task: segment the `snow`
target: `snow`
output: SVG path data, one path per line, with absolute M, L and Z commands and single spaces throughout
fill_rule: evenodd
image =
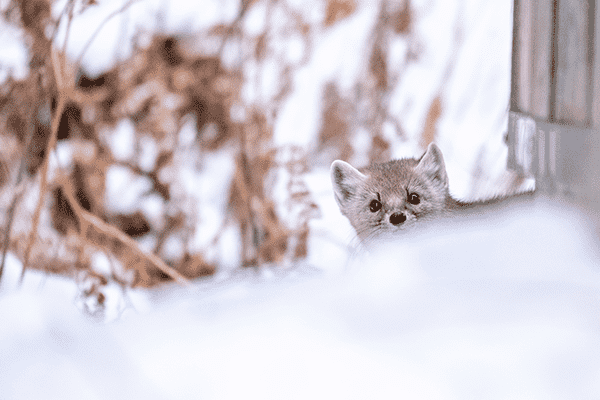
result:
M 404 236 L 373 250 L 358 252 L 341 272 L 325 275 L 301 270 L 245 270 L 231 273 L 216 280 L 199 281 L 190 289 L 178 287 L 141 294 L 146 311 L 124 314 L 120 320 L 105 325 L 88 320 L 72 306 L 73 285 L 58 277 L 45 277 L 45 283 L 33 285 L 28 282 L 40 277 L 29 272 L 20 291 L 3 286 L 0 301 L 0 360 L 0 384 L 5 399 L 46 398 L 123 398 L 172 399 L 297 398 L 358 399 L 369 398 L 462 399 L 466 398 L 591 399 L 600 397 L 600 322 L 597 315 L 600 302 L 600 273 L 597 254 L 584 218 L 574 210 L 543 200 L 534 204 L 490 214 L 483 220 L 455 220 Z M 19 267 L 11 259 L 8 272 Z
M 135 150 L 135 128 L 132 121 L 124 119 L 120 121 L 114 129 L 101 134 L 101 136 L 106 138 L 107 142 L 112 154 L 116 160 L 125 162 L 129 160 L 133 157 Z
M 104 0 L 79 12 L 72 22 L 69 31 L 69 36 L 66 46 L 66 53 L 73 59 L 81 59 L 82 66 L 90 76 L 96 76 L 113 67 L 115 63 L 128 57 L 133 49 L 135 33 L 148 33 L 159 30 L 168 34 L 184 34 L 208 29 L 219 23 L 227 24 L 232 22 L 238 14 L 238 3 L 215 0 L 192 1 L 180 0 L 166 2 L 159 0 Z M 67 18 L 63 17 L 54 41 L 59 48 L 63 47 L 67 30 Z M 65 2 L 57 2 L 53 8 L 53 17 L 58 18 L 65 7 Z M 143 45 L 143 35 L 140 43 Z M 125 10 L 118 14 L 121 9 Z
M 17 80 L 25 78 L 29 72 L 27 51 L 24 45 L 22 36 L 20 31 L 10 25 L 5 23 L 4 19 L 0 19 L 0 43 L 2 43 L 2 53 L 0 56 L 0 82 L 5 82 L 10 75 Z
M 126 214 L 131 214 L 140 209 L 140 198 L 152 188 L 152 183 L 150 179 L 146 177 L 134 174 L 130 169 L 124 166 L 116 165 L 111 165 L 107 171 L 107 181 L 105 198 L 106 206 L 115 212 Z
M 377 11 L 377 7 L 369 7 L 369 2 L 363 2 L 353 15 L 317 35 L 312 55 L 308 64 L 298 69 L 294 76 L 294 89 L 285 102 L 275 123 L 274 130 L 274 139 L 275 145 L 297 145 L 306 147 L 315 144 L 321 121 L 322 100 L 324 86 L 329 82 L 337 82 L 343 90 L 351 90 L 364 66 L 365 51 L 370 37 L 369 33 L 375 22 Z

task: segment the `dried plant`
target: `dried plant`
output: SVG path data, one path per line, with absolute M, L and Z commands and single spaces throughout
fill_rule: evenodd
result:
M 110 284 L 148 287 L 173 280 L 185 285 L 194 278 L 213 274 L 220 266 L 214 254 L 226 230 L 234 229 L 241 240 L 236 246 L 241 267 L 266 264 L 292 264 L 308 255 L 309 222 L 319 211 L 303 179 L 315 162 L 325 165 L 335 158 L 381 161 L 390 158 L 392 140 L 406 141 L 400 118 L 389 110 L 391 93 L 399 85 L 407 66 L 419 59 L 419 44 L 413 28 L 415 17 L 410 0 L 378 2 L 378 16 L 372 28 L 360 75 L 350 90 L 343 90 L 332 81 L 324 88 L 321 124 L 314 148 L 275 145 L 272 125 L 294 86 L 293 75 L 310 61 L 316 35 L 353 16 L 360 4 L 354 0 L 323 0 L 323 16 L 319 26 L 284 0 L 241 0 L 237 17 L 229 24 L 217 23 L 209 29 L 184 36 L 140 31 L 135 37 L 131 54 L 98 76 L 92 76 L 80 65 L 83 53 L 71 60 L 54 38 L 60 23 L 69 25 L 79 14 L 96 6 L 96 1 L 67 1 L 60 17 L 52 18 L 52 0 L 12 0 L 3 12 L 5 22 L 21 28 L 28 44 L 29 74 L 24 80 L 8 78 L 0 86 L 0 206 L 4 211 L 0 220 L 4 232 L 2 263 L 10 251 L 23 262 L 24 272 L 30 268 L 70 276 L 80 283 L 81 293 L 100 308 L 104 302 L 103 288 Z M 224 214 L 201 247 L 194 241 L 203 225 L 202 205 L 186 189 L 180 171 L 185 164 L 201 175 L 214 154 L 229 154 L 232 173 L 227 182 Z M 162 205 L 155 216 L 138 208 L 125 211 L 109 206 L 110 175 L 117 169 L 148 183 L 139 200 L 151 198 Z M 424 146 L 435 139 L 437 122 L 444 108 L 439 94 L 430 105 L 420 143 Z M 261 32 L 250 34 L 243 27 L 250 10 L 261 5 L 266 8 L 266 22 Z M 114 148 L 114 136 L 123 129 L 133 130 L 132 151 L 124 155 Z M 261 73 L 247 74 L 247 65 L 258 71 L 266 65 L 274 66 L 275 90 L 265 91 Z M 396 40 L 406 41 L 408 50 L 403 59 L 390 65 L 390 48 Z M 301 38 L 301 55 L 289 58 L 280 43 Z M 98 253 L 110 261 L 110 270 L 99 271 L 92 262 Z M 357 132 L 367 132 L 367 146 L 355 146 Z M 125 1 L 105 22 L 127 9 L 137 1 Z M 211 50 L 198 45 L 207 42 L 219 44 Z M 169 251 L 174 241 L 180 244 L 178 252 Z M 243 95 L 244 88 L 250 88 L 254 96 Z M 276 24 L 284 16 L 288 24 Z M 68 152 L 66 160 L 58 154 Z M 148 148 L 153 155 L 148 162 Z
M 187 207 L 193 200 L 179 190 L 181 183 L 176 171 L 183 149 L 177 137 L 192 120 L 196 134 L 191 143 L 195 163 L 201 163 L 205 155 L 225 149 L 233 154 L 236 166 L 230 185 L 227 213 L 223 227 L 236 226 L 241 235 L 240 252 L 243 266 L 290 261 L 303 258 L 307 253 L 308 221 L 316 207 L 301 179 L 307 169 L 302 150 L 296 149 L 291 157 L 288 149 L 274 147 L 268 115 L 274 108 L 245 105 L 240 93 L 244 80 L 240 67 L 225 67 L 222 61 L 223 45 L 217 54 L 194 50 L 190 38 L 150 33 L 152 38 L 147 45 L 136 44 L 130 57 L 99 76 L 89 76 L 79 65 L 83 54 L 76 60 L 68 59 L 64 48 L 56 48 L 54 39 L 46 38 L 47 29 L 58 29 L 59 22 L 51 17 L 51 0 L 12 1 L 4 12 L 4 20 L 22 29 L 29 42 L 30 70 L 28 78 L 19 82 L 10 78 L 0 86 L 0 134 L 3 145 L 0 156 L 0 184 L 4 233 L 3 263 L 9 250 L 22 260 L 24 273 L 30 268 L 71 276 L 81 283 L 83 297 L 94 298 L 97 305 L 104 304 L 103 287 L 112 282 L 124 287 L 155 285 L 166 280 L 187 284 L 190 279 L 211 274 L 219 267 L 191 244 L 198 223 L 197 209 Z M 107 176 L 114 167 L 125 168 L 132 176 L 146 178 L 152 185 L 142 196 L 156 196 L 165 206 L 158 225 L 139 210 L 124 213 L 106 206 Z M 238 18 L 229 27 L 217 26 L 202 34 L 223 42 L 255 42 L 254 60 L 259 63 L 271 50 L 267 32 L 258 38 L 246 37 L 239 27 L 247 9 L 255 2 L 243 1 Z M 281 170 L 289 171 L 288 200 L 284 208 L 293 219 L 284 222 L 274 201 L 269 177 Z M 130 157 L 115 155 L 109 138 L 126 120 L 134 129 L 134 155 Z M 70 22 L 95 2 L 88 2 L 76 8 L 76 1 L 68 1 L 60 17 Z M 183 252 L 174 258 L 164 255 L 167 240 L 175 236 L 184 240 Z M 282 71 L 283 84 L 273 103 L 281 102 L 289 90 L 289 74 L 294 66 L 286 65 Z M 95 270 L 92 259 L 100 251 L 113 265 L 110 273 Z M 140 152 L 149 142 L 157 154 L 152 165 L 142 165 Z M 69 149 L 70 158 L 65 166 L 56 154 L 58 147 Z M 231 117 L 233 107 L 246 107 L 245 116 L 234 121 Z M 299 15 L 294 15 L 298 29 L 307 34 L 307 26 Z M 106 19 L 113 17 L 134 3 L 130 1 Z M 216 244 L 222 232 L 221 228 L 209 243 Z

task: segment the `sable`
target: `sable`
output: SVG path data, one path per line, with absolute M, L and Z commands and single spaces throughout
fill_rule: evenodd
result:
M 420 159 L 410 158 L 395 160 L 384 163 L 377 163 L 358 169 L 341 160 L 334 161 L 331 166 L 331 176 L 334 192 L 334 196 L 342 214 L 346 216 L 356 231 L 360 240 L 365 242 L 384 234 L 392 234 L 416 225 L 424 221 L 433 220 L 459 212 L 472 211 L 476 213 L 485 212 L 485 207 L 503 202 L 516 196 L 503 196 L 472 202 L 466 202 L 455 199 L 449 194 L 449 183 L 442 152 L 435 144 L 431 143 L 424 154 Z M 532 195 L 531 191 L 523 195 Z

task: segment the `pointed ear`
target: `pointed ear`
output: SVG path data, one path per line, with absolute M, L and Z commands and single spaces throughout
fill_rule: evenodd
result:
M 415 169 L 443 187 L 448 189 L 448 178 L 442 153 L 438 146 L 433 143 L 431 143 L 428 147 L 426 152 L 419 161 L 418 165 Z
M 346 162 L 339 160 L 337 160 L 332 163 L 330 171 L 335 198 L 341 210 L 344 209 L 348 203 L 356 194 L 359 186 L 366 178 L 366 176 Z

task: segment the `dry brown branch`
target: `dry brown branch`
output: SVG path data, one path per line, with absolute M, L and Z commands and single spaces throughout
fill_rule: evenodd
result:
M 22 172 L 25 168 L 25 157 L 23 157 L 21 163 L 17 180 L 17 187 L 7 214 L 7 223 L 5 229 L 3 242 L 2 249 L 2 260 L 0 263 L 0 279 L 1 279 L 5 263 L 8 250 L 10 243 L 10 237 L 14 219 L 16 206 L 20 201 L 25 190 L 25 185 L 23 180 L 22 182 Z
M 44 20 L 25 30 L 42 45 L 32 47 L 32 56 L 40 67 L 29 78 L 30 86 L 18 87 L 20 96 L 0 96 L 0 126 L 7 126 L 6 135 L 12 135 L 20 152 L 25 141 L 24 124 L 30 124 L 38 147 L 25 145 L 27 156 L 35 161 L 27 172 L 35 178 L 36 199 L 31 209 L 16 209 L 18 221 L 25 221 L 27 230 L 4 244 L 17 251 L 25 266 L 71 276 L 75 270 L 85 276 L 95 277 L 90 256 L 97 250 L 103 251 L 136 276 L 127 286 L 160 284 L 166 279 L 191 279 L 219 267 L 206 262 L 204 256 L 220 244 L 222 228 L 201 252 L 191 245 L 200 219 L 193 209 L 186 207 L 196 196 L 183 191 L 177 169 L 182 155 L 203 168 L 203 154 L 230 146 L 237 159 L 230 189 L 228 212 L 221 225 L 239 229 L 242 265 L 251 265 L 301 258 L 306 244 L 309 200 L 306 189 L 298 184 L 304 171 L 291 164 L 290 202 L 284 210 L 272 196 L 280 168 L 274 161 L 278 151 L 272 141 L 272 121 L 293 88 L 295 70 L 311 59 L 310 43 L 313 32 L 302 11 L 277 0 L 263 0 L 270 13 L 258 52 L 243 51 L 238 62 L 255 62 L 262 69 L 261 61 L 277 59 L 282 67 L 277 75 L 278 91 L 260 93 L 259 106 L 239 95 L 246 79 L 241 67 L 223 63 L 215 49 L 207 51 L 191 45 L 193 37 L 176 36 L 153 33 L 152 39 L 134 44 L 130 58 L 98 76 L 88 76 L 79 64 L 94 41 L 100 37 L 108 22 L 139 0 L 120 0 L 117 9 L 92 29 L 92 35 L 74 61 L 67 60 L 64 46 L 74 33 L 72 23 L 79 13 L 78 1 L 67 0 L 58 21 L 48 12 Z M 113 210 L 108 195 L 113 183 L 108 177 L 113 166 L 132 174 L 137 181 L 151 184 L 140 200 L 140 211 Z M 236 0 L 241 3 L 237 20 L 215 27 L 210 35 L 241 44 L 254 43 L 256 38 L 244 30 L 244 18 L 256 0 Z M 122 122 L 134 129 L 134 154 L 123 158 L 114 152 L 113 142 Z M 295 40 L 298 33 L 306 44 L 301 60 L 273 45 L 272 40 Z M 65 165 L 60 166 L 56 177 L 48 163 L 56 161 L 57 143 L 69 151 Z M 180 148 L 177 135 L 191 123 L 195 132 L 185 132 L 191 144 L 188 149 Z M 286 14 L 290 25 L 282 30 L 271 16 Z M 62 241 L 66 244 L 56 262 L 49 258 L 56 244 Z M 230 117 L 232 106 L 252 111 Z M 33 118 L 26 115 L 23 104 L 31 104 Z M 154 248 L 138 247 L 137 237 Z M 52 40 L 42 35 L 53 25 Z M 56 46 L 56 36 L 60 29 L 63 42 Z M 161 247 L 172 238 L 178 246 Z M 51 218 L 45 223 L 44 214 L 48 205 Z M 356 1 L 335 0 L 335 3 L 352 4 Z M 104 282 L 118 279 L 106 274 Z M 7 84 L 6 94 L 14 86 Z
M 18 171 L 15 187 L 15 192 L 8 211 L 7 214 L 7 223 L 5 227 L 2 249 L 2 260 L 0 264 L 0 279 L 1 279 L 10 243 L 10 239 L 15 215 L 15 210 L 21 199 L 26 187 L 26 183 L 23 179 L 24 172 L 26 168 L 26 157 L 21 157 L 21 159 Z M 33 129 L 29 129 L 28 132 L 25 148 L 29 148 L 31 142 L 34 134 Z
M 47 190 L 48 182 L 48 170 L 50 154 L 56 145 L 58 130 L 62 115 L 67 99 L 65 83 L 65 73 L 64 68 L 66 64 L 65 53 L 68 37 L 67 33 L 60 56 L 51 46 L 50 50 L 52 69 L 54 74 L 54 78 L 57 85 L 58 95 L 58 100 L 54 115 L 51 124 L 51 133 L 46 147 L 45 156 L 40 173 L 40 182 L 38 202 L 35 211 L 31 229 L 27 245 L 20 279 L 22 280 L 26 271 L 35 239 L 37 235 L 40 216 L 44 198 Z M 68 14 L 67 31 L 69 31 L 73 16 L 71 7 Z M 69 82 L 69 88 L 72 88 L 73 82 Z
M 28 266 L 31 251 L 37 235 L 38 226 L 44 197 L 48 187 L 47 173 L 49 162 L 51 149 L 53 149 L 56 143 L 57 132 L 58 128 L 58 122 L 64 108 L 65 102 L 64 96 L 60 95 L 59 98 L 59 102 L 56 110 L 56 114 L 53 118 L 51 136 L 46 149 L 46 155 L 40 173 L 41 177 L 39 192 L 38 203 L 36 207 L 32 223 L 32 226 L 28 240 L 21 277 L 23 276 Z
M 353 0 L 328 0 L 327 3 L 326 17 L 324 23 L 325 26 L 331 26 L 340 20 L 348 17 L 355 11 L 356 7 L 356 2 Z
M 431 104 L 426 117 L 425 126 L 421 136 L 420 142 L 421 148 L 427 148 L 428 145 L 434 141 L 436 136 L 437 130 L 437 124 L 442 112 L 441 96 L 437 95 L 433 100 Z
M 38 201 L 33 218 L 32 225 L 26 249 L 21 277 L 21 281 L 28 266 L 32 248 L 37 234 L 39 221 L 44 198 L 47 190 L 48 182 L 48 170 L 50 155 L 56 144 L 59 124 L 65 105 L 67 99 L 63 87 L 58 86 L 59 93 L 58 96 L 58 104 L 56 108 L 55 113 L 52 119 L 51 135 L 46 148 L 45 156 L 40 173 L 40 181 Z M 56 57 L 52 58 L 57 84 L 63 81 L 61 66 Z
M 172 268 L 167 265 L 158 257 L 154 254 L 150 253 L 146 253 L 141 249 L 136 241 L 118 229 L 110 225 L 83 209 L 76 200 L 73 194 L 73 189 L 71 183 L 63 175 L 60 179 L 60 185 L 80 223 L 80 234 L 83 242 L 89 226 L 92 226 L 97 229 L 103 234 L 115 239 L 134 252 L 139 257 L 143 260 L 145 260 L 179 283 L 186 286 L 190 284 L 188 280 Z

